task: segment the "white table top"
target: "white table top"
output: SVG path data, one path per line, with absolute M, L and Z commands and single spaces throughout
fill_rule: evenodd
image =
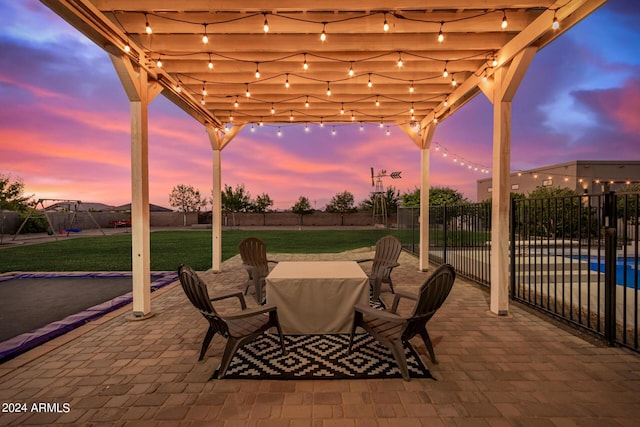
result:
M 363 279 L 367 277 L 359 264 L 354 261 L 308 261 L 294 262 L 284 261 L 278 263 L 269 274 L 268 279 L 290 279 L 307 278 L 330 279 L 353 278 Z

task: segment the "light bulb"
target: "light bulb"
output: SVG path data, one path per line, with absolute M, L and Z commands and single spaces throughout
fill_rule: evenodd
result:
M 294 117 L 291 110 L 290 117 L 291 118 L 289 118 L 291 122 L 294 120 Z
M 344 115 L 345 111 L 344 109 L 344 105 L 342 102 L 341 107 L 340 114 L 343 115 Z
M 285 88 L 287 88 L 287 90 L 290 86 L 289 80 L 288 78 L 288 74 L 286 75 Z
M 124 47 L 124 51 L 127 53 L 129 53 L 131 49 L 129 45 L 127 43 Z
M 209 39 L 206 33 L 205 33 L 202 38 L 202 40 L 203 44 L 207 44 L 209 41 Z
M 400 69 L 403 65 L 403 61 L 401 57 L 401 55 L 399 52 L 399 57 L 397 61 L 397 65 Z
M 202 91 L 202 95 L 204 96 L 208 96 L 206 95 L 208 94 L 204 85 L 203 86 Z
M 349 77 L 353 77 L 355 73 L 353 69 L 353 67 L 351 63 L 350 68 L 348 73 L 349 75 Z
M 306 70 L 310 67 L 309 66 L 306 59 L 306 54 L 304 54 L 304 56 L 303 69 Z
M 269 32 L 269 25 L 267 19 L 266 14 L 264 15 L 265 17 L 263 27 L 264 32 L 267 33 Z
M 457 83 L 454 77 L 452 75 L 452 79 L 451 84 L 452 86 L 456 86 L 457 84 Z
M 444 23 L 444 21 L 441 21 L 440 26 L 440 28 L 437 39 L 438 41 L 438 42 L 442 43 L 444 40 L 444 35 L 442 30 Z
M 157 67 L 160 68 L 163 66 L 161 59 L 158 59 L 156 63 Z
M 279 128 L 278 127 L 277 135 L 280 136 L 282 135 L 281 129 Z
M 253 124 L 251 126 L 251 132 L 255 132 L 255 128 Z
M 411 105 L 410 112 L 413 116 L 415 110 L 414 109 L 414 105 L 413 102 Z
M 355 117 L 353 112 L 352 110 L 351 121 L 355 121 Z
M 230 112 L 229 121 L 232 122 L 234 121 L 234 118 L 232 114 Z
M 555 15 L 555 11 L 554 13 L 553 21 L 552 25 L 552 29 L 557 30 L 559 27 L 559 22 L 556 16 Z
M 506 16 L 506 12 L 503 12 L 503 17 L 502 21 L 501 26 L 502 29 L 506 29 L 508 25 L 507 19 Z
M 498 62 L 496 57 L 494 57 L 494 59 L 492 61 L 492 66 L 495 67 L 498 65 Z
M 372 86 L 371 78 L 370 77 L 371 75 L 369 74 L 369 79 L 367 85 L 370 89 Z
M 271 109 L 271 114 L 275 114 L 275 109 L 273 103 Z
M 438 122 L 438 118 L 436 117 L 434 117 L 433 122 L 435 124 L 439 123 Z
M 412 82 L 409 88 L 409 92 L 412 93 L 414 92 L 414 89 L 413 82 Z
M 245 95 L 248 99 L 251 96 L 248 85 L 247 86 Z
M 181 93 L 182 89 L 180 85 L 178 85 L 180 84 L 176 85 L 175 89 L 177 93 Z
M 214 65 L 212 61 L 210 60 L 208 63 L 208 67 L 211 71 L 214 67 Z
M 444 106 L 447 107 L 448 105 L 448 98 L 445 98 L 444 102 Z
M 234 107 L 236 108 L 240 107 L 239 106 L 238 98 L 237 95 L 234 103 Z
M 384 19 L 383 28 L 384 32 L 388 32 L 389 30 L 389 25 L 386 18 L 386 12 L 384 15 Z
M 389 126 L 387 126 L 386 131 L 386 135 L 389 136 L 390 134 L 390 130 Z
M 325 30 L 326 24 L 323 24 L 323 28 L 322 32 L 320 36 L 320 39 L 323 43 L 326 40 L 327 36 Z
M 145 15 L 145 30 L 148 35 L 152 34 L 152 30 L 149 24 L 146 13 Z
M 327 85 L 327 90 L 326 92 L 327 96 L 331 96 L 331 91 L 329 83 Z
M 202 103 L 200 104 L 204 106 L 206 103 L 205 98 L 203 97 L 200 102 Z
M 307 96 L 305 103 L 305 107 L 308 108 L 309 108 L 309 104 L 310 106 L 308 99 L 308 98 Z
M 309 133 L 307 132 L 309 132 L 309 128 L 307 124 L 305 124 L 305 132 Z
M 376 107 L 379 107 L 380 106 L 380 102 L 379 101 L 378 96 L 376 96 L 376 99 L 375 103 Z
M 362 123 L 360 125 L 360 131 L 364 131 L 364 127 Z
M 335 137 L 336 133 L 335 125 L 332 130 L 332 135 L 334 135 Z
M 448 76 L 449 74 L 447 69 L 445 64 L 445 67 L 443 71 L 443 78 L 449 77 Z
M 256 68 L 255 75 L 256 78 L 260 78 L 260 74 L 258 66 L 258 64 L 256 64 Z

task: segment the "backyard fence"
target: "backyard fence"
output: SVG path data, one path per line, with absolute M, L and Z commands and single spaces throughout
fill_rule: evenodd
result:
M 621 345 L 639 351 L 639 243 L 640 193 L 612 193 L 549 198 L 512 199 L 510 226 L 510 295 L 513 299 L 603 337 L 608 343 Z M 487 203 L 430 207 L 429 253 L 432 263 L 452 263 L 460 275 L 486 286 L 490 286 L 490 255 L 491 205 Z M 398 215 L 398 227 L 412 230 L 411 236 L 403 242 L 406 249 L 415 253 L 419 252 L 419 212 L 417 208 L 400 208 Z

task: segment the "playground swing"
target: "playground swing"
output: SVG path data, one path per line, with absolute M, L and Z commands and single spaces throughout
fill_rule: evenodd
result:
M 29 213 L 20 226 L 13 237 L 12 241 L 17 237 L 24 227 L 27 222 L 30 218 L 40 218 L 44 217 L 48 226 L 48 233 L 52 235 L 57 239 L 58 238 L 57 234 L 61 235 L 66 233 L 67 238 L 72 233 L 82 232 L 82 229 L 78 227 L 74 227 L 74 224 L 77 224 L 78 217 L 78 213 L 86 213 L 91 220 L 102 233 L 104 235 L 106 235 L 89 210 L 83 211 L 79 211 L 78 208 L 82 202 L 78 200 L 54 199 L 39 199 L 36 204 L 36 208 L 29 211 Z M 65 226 L 57 233 L 47 212 L 53 205 L 45 207 L 44 202 L 47 201 L 68 203 L 68 210 L 71 211 L 71 204 L 73 204 L 73 210 L 68 226 Z M 37 210 L 37 205 L 41 205 L 41 210 Z

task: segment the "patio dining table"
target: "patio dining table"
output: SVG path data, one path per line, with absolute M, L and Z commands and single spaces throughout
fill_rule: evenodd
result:
M 266 301 L 277 306 L 279 319 L 284 333 L 292 335 L 301 334 L 327 334 L 350 333 L 354 314 L 354 304 L 369 304 L 369 287 L 367 275 L 355 261 L 312 261 L 310 262 L 279 262 L 266 278 Z

